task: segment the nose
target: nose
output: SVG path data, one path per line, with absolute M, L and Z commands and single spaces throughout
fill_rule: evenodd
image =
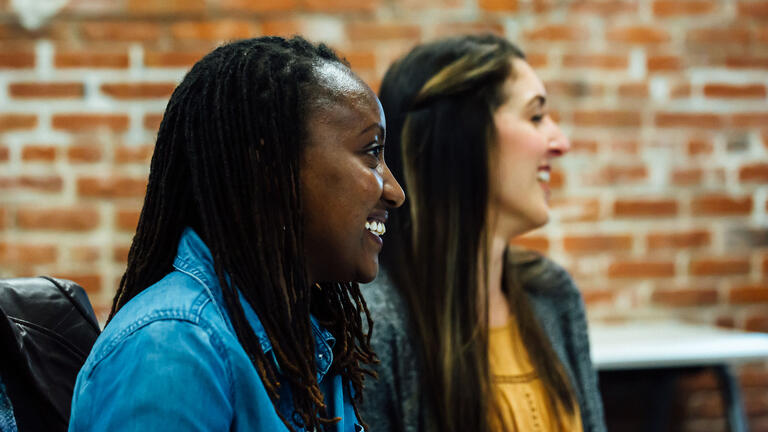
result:
M 386 164 L 385 166 L 382 199 L 388 207 L 393 208 L 401 207 L 405 200 L 405 195 L 404 191 Z
M 570 141 L 566 135 L 562 131 L 559 126 L 554 120 L 549 120 L 551 121 L 548 146 L 549 153 L 553 156 L 562 156 L 570 150 Z

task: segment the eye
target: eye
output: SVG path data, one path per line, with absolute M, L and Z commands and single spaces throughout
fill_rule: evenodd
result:
M 541 123 L 543 121 L 544 117 L 544 115 L 542 114 L 538 114 L 531 117 L 531 122 L 532 122 L 537 125 Z
M 374 141 L 364 150 L 364 154 L 371 160 L 371 165 L 375 167 L 378 165 L 383 158 L 384 146 L 383 144 L 378 143 L 378 141 Z
M 382 154 L 384 149 L 384 144 L 372 143 L 372 146 L 368 148 L 365 152 L 365 153 L 374 157 L 374 158 L 378 159 L 380 158 Z

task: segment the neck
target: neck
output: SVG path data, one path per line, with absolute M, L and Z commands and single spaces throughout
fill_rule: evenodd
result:
M 509 305 L 506 297 L 502 290 L 503 282 L 502 280 L 504 267 L 504 252 L 507 246 L 507 238 L 499 233 L 495 232 L 489 238 L 487 250 L 487 265 L 488 277 L 487 282 L 488 318 L 488 324 L 490 328 L 499 327 L 506 325 L 510 318 Z M 484 277 L 484 273 L 481 271 L 479 276 Z M 480 269 L 484 269 L 481 261 Z M 481 286 L 485 286 L 481 281 Z

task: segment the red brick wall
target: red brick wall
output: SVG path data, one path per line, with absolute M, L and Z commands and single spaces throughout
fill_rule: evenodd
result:
M 375 88 L 388 64 L 416 42 L 454 33 L 492 31 L 506 35 L 524 48 L 532 65 L 548 85 L 555 113 L 574 145 L 553 176 L 555 210 L 552 224 L 518 241 L 552 255 L 572 271 L 583 290 L 592 319 L 676 317 L 759 331 L 768 330 L 768 3 L 758 0 L 123 0 L 73 0 L 41 30 L 25 31 L 10 10 L 10 0 L 0 0 L 0 277 L 49 274 L 75 279 L 85 286 L 99 311 L 104 312 L 121 275 L 143 195 L 154 135 L 169 94 L 191 64 L 221 41 L 264 34 L 300 34 L 330 43 L 347 57 L 356 71 Z M 765 363 L 745 367 L 742 378 L 753 430 L 768 430 L 768 374 Z M 689 384 L 687 430 L 720 430 L 723 423 L 708 421 L 721 415 L 706 378 Z

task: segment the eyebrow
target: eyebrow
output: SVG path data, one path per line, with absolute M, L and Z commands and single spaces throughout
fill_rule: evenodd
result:
M 363 135 L 372 129 L 374 129 L 378 128 L 381 135 L 382 141 L 384 141 L 386 137 L 386 132 L 384 126 L 379 123 L 373 123 L 361 131 L 360 135 Z
M 530 108 L 538 103 L 539 107 L 544 107 L 546 104 L 546 97 L 540 94 L 535 96 L 526 104 L 526 108 Z

